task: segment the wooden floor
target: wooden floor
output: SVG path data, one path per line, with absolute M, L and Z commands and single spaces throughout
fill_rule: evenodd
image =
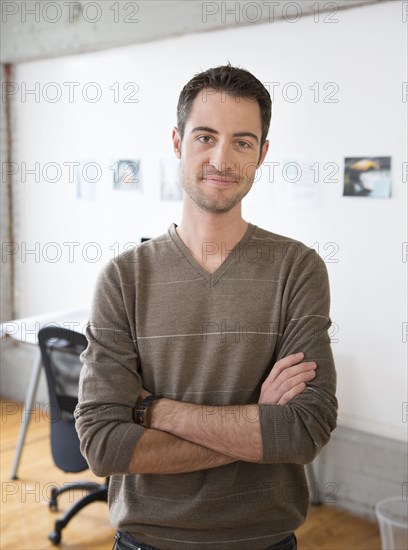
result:
M 1 533 L 0 548 L 6 550 L 44 550 L 55 547 L 48 541 L 48 534 L 52 529 L 55 518 L 71 504 L 72 496 L 68 493 L 61 498 L 60 512 L 53 513 L 49 511 L 47 500 L 51 486 L 81 479 L 102 481 L 95 477 L 88 471 L 72 476 L 64 473 L 54 466 L 49 447 L 49 423 L 46 409 L 39 410 L 30 425 L 19 471 L 19 481 L 13 481 L 9 479 L 22 413 L 21 407 L 12 402 L 1 400 L 1 483 L 2 489 L 1 512 Z M 370 523 L 350 515 L 334 507 L 326 506 L 311 507 L 306 522 L 296 533 L 298 540 L 298 550 L 381 550 L 379 534 L 376 524 Z M 107 503 L 92 503 L 79 514 L 64 531 L 60 548 L 83 550 L 89 549 L 112 550 L 114 530 L 109 525 Z

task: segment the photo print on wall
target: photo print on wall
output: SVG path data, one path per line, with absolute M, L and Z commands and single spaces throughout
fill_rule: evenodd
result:
M 91 201 L 95 200 L 96 192 L 96 184 L 101 180 L 101 170 L 99 164 L 94 161 L 87 160 L 87 161 L 82 160 L 77 163 L 76 170 L 76 198 L 87 201 Z
M 319 182 L 319 174 L 316 170 L 316 162 L 311 159 L 297 157 L 296 159 L 284 160 L 282 168 L 282 174 L 283 180 L 286 184 L 286 196 L 288 208 L 319 208 L 321 199 L 321 186 Z M 324 174 L 324 181 L 331 181 L 329 178 L 331 171 Z
M 391 157 L 346 157 L 345 160 L 343 196 L 354 196 L 380 198 L 391 198 Z
M 112 168 L 114 173 L 113 188 L 115 190 L 129 190 L 142 192 L 143 190 L 141 172 L 141 164 L 140 160 L 117 160 Z

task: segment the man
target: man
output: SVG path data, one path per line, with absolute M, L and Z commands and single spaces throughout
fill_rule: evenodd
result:
M 166 233 L 112 259 L 100 273 L 87 332 L 89 345 L 81 357 L 85 365 L 81 374 L 80 395 L 76 416 L 82 451 L 95 475 L 110 476 L 109 502 L 112 522 L 116 529 L 117 549 L 142 548 L 168 550 L 242 550 L 259 549 L 292 550 L 296 548 L 295 529 L 304 522 L 308 506 L 308 492 L 303 465 L 312 461 L 327 441 L 336 424 L 335 371 L 327 331 L 330 327 L 327 271 L 320 257 L 304 244 L 269 232 L 243 220 L 240 201 L 248 192 L 269 148 L 267 138 L 271 113 L 271 99 L 266 89 L 250 72 L 227 65 L 196 75 L 182 90 L 178 105 L 178 127 L 173 130 L 173 146 L 180 163 L 180 177 L 185 192 L 181 225 L 172 224 Z

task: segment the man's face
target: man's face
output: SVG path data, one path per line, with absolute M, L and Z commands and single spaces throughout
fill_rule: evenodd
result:
M 195 98 L 189 118 L 186 123 L 182 143 L 176 128 L 173 132 L 173 142 L 176 155 L 181 159 L 180 168 L 181 183 L 189 198 L 200 208 L 210 213 L 224 213 L 235 207 L 249 191 L 252 186 L 257 168 L 263 161 L 270 143 L 266 142 L 260 151 L 261 129 L 261 119 L 259 106 L 256 100 L 241 98 L 212 90 L 205 89 Z

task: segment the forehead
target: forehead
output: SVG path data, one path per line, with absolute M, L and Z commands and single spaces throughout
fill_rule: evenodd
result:
M 222 92 L 217 92 L 211 89 L 203 89 L 198 94 L 193 103 L 189 117 L 185 126 L 210 126 L 218 130 L 225 128 L 225 124 L 232 130 L 237 131 L 246 130 L 261 135 L 261 117 L 259 105 L 256 99 L 252 98 L 244 98 Z

